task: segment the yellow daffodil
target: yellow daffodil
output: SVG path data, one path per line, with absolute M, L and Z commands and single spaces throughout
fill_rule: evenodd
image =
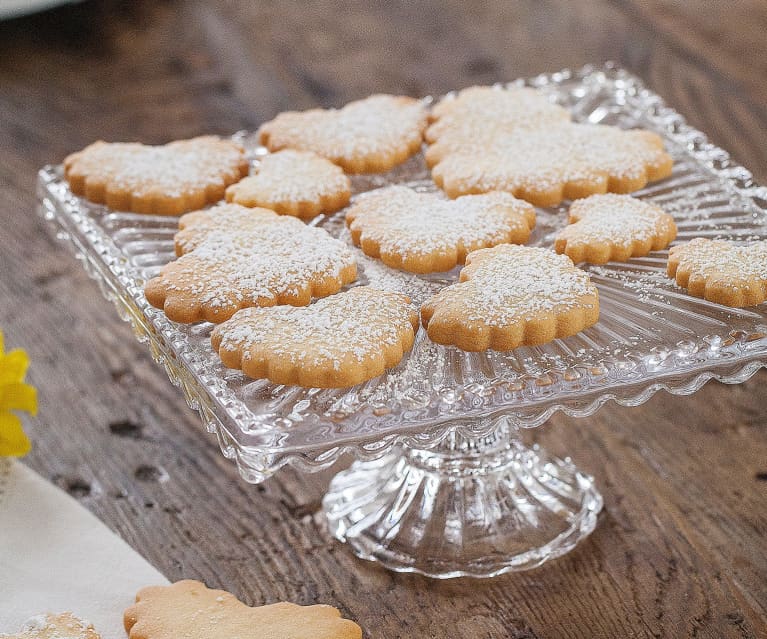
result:
M 13 411 L 23 411 L 34 415 L 37 411 L 37 398 L 36 389 L 23 382 L 29 363 L 28 353 L 20 349 L 16 349 L 6 354 L 4 350 L 3 334 L 0 330 L 0 456 L 22 456 L 29 452 L 31 445 L 22 428 L 21 420 Z

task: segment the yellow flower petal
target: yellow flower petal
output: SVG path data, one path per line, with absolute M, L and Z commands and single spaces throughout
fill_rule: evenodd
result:
M 20 419 L 14 415 L 8 412 L 0 412 L 0 456 L 14 456 L 19 457 L 28 453 L 31 448 L 31 443 L 23 431 Z
M 0 386 L 11 383 L 17 382 L 22 382 L 26 373 L 29 363 L 29 359 L 27 353 L 20 349 L 15 349 L 6 355 L 0 354 Z
M 37 396 L 36 389 L 28 384 L 20 383 L 13 383 L 11 384 L 0 385 L 0 411 L 21 410 L 29 413 L 33 415 L 37 413 Z

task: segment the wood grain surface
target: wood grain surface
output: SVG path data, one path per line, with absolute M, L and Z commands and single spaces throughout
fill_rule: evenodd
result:
M 362 625 L 368 638 L 603 637 L 767 637 L 767 372 L 737 387 L 710 383 L 690 398 L 659 394 L 638 409 L 608 405 L 586 421 L 558 416 L 529 435 L 556 453 L 567 453 L 596 478 L 606 500 L 596 532 L 572 553 L 537 570 L 484 581 L 437 581 L 392 573 L 358 560 L 328 536 L 317 513 L 330 472 L 305 477 L 288 469 L 259 487 L 244 483 L 170 383 L 66 250 L 52 239 L 33 211 L 35 170 L 99 138 L 157 143 L 207 132 L 227 133 L 254 126 L 284 109 L 339 104 L 377 91 L 421 95 L 612 59 L 635 73 L 716 142 L 767 183 L 767 4 L 762 0 L 705 3 L 665 0 L 385 2 L 126 2 L 84 2 L 0 25 L 0 320 L 9 346 L 25 345 L 34 360 L 29 379 L 40 389 L 40 414 L 27 424 L 35 447 L 25 462 L 69 491 L 172 580 L 188 576 L 231 591 L 251 605 L 277 601 L 333 604 Z

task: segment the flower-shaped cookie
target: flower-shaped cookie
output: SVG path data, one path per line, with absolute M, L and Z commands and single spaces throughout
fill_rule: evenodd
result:
M 675 246 L 670 249 L 667 271 L 670 277 L 675 277 L 677 284 L 688 289 L 691 295 L 724 305 L 734 307 L 754 306 L 767 300 L 767 240 L 758 241 L 745 244 L 735 244 L 728 241 L 697 238 L 689 242 Z
M 342 618 L 336 608 L 325 605 L 300 606 L 290 603 L 279 603 L 258 607 L 247 606 L 227 591 L 209 589 L 199 581 L 183 580 L 168 586 L 145 587 L 137 593 L 135 604 L 124 612 L 124 625 L 130 639 L 180 639 L 184 638 L 205 639 L 263 638 L 296 639 L 362 639 L 361 629 L 354 622 Z
M 242 310 L 225 323 L 217 327 L 212 334 L 212 344 L 226 366 L 241 369 L 248 377 L 268 379 L 274 383 L 325 388 L 347 387 L 373 378 L 399 363 L 405 353 L 412 347 L 418 324 L 418 314 L 404 294 L 357 286 L 346 292 L 330 296 L 303 308 L 281 307 Z
M 564 253 L 576 263 L 583 262 L 603 264 L 609 261 L 626 261 L 630 258 L 644 256 L 651 251 L 664 249 L 675 239 L 677 230 L 673 218 L 656 205 L 636 199 L 628 195 L 602 194 L 574 201 L 569 210 L 569 225 L 559 232 L 555 240 L 556 253 Z
M 11 635 L 0 635 L 6 639 L 100 639 L 100 635 L 95 630 L 93 626 L 77 618 L 70 611 L 58 614 L 42 614 L 27 621 L 22 628 L 19 633 Z
M 265 207 L 281 214 L 291 215 L 305 219 L 310 219 L 321 213 L 332 213 L 347 205 L 350 198 L 350 181 L 341 168 L 314 153 L 306 151 L 284 150 L 263 158 L 254 170 L 254 174 L 227 188 L 225 200 L 249 207 Z
M 467 254 L 474 250 L 503 243 L 526 243 L 535 224 L 535 210 L 531 205 L 506 193 L 498 192 L 460 197 L 455 200 L 447 200 L 432 194 L 420 193 L 403 186 L 390 186 L 360 195 L 346 214 L 346 221 L 349 226 L 353 241 L 369 256 L 379 258 L 389 266 L 417 273 L 446 271 L 464 262 Z
M 569 258 L 545 249 L 506 244 L 470 253 L 457 283 L 443 289 L 421 307 L 422 320 L 431 340 L 440 344 L 453 345 L 467 351 L 510 350 L 519 346 L 540 344 L 559 338 L 570 336 L 596 323 L 599 315 L 598 294 L 587 273 L 576 268 Z
M 186 211 L 200 208 L 223 198 L 226 187 L 248 174 L 248 164 L 241 146 L 232 141 L 211 136 L 203 136 L 187 140 L 177 141 L 161 146 L 149 146 L 137 143 L 115 143 L 97 142 L 67 157 L 64 162 L 65 175 L 73 193 L 96 203 L 105 204 L 111 209 L 161 215 L 178 215 Z
M 265 209 L 251 209 L 233 204 L 223 204 L 208 210 L 193 213 L 181 219 L 182 230 L 176 236 L 176 248 L 181 257 L 163 267 L 159 275 L 145 285 L 145 296 L 153 306 L 163 309 L 170 320 L 189 323 L 204 320 L 218 323 L 228 319 L 240 308 L 281 304 L 306 305 L 315 297 L 330 295 L 356 278 L 356 265 L 350 248 L 321 229 L 307 226 L 296 218 L 280 215 Z
M 283 112 L 273 120 L 262 125 L 259 130 L 260 142 L 272 151 L 289 148 L 312 151 L 334 162 L 350 173 L 365 173 L 384 172 L 407 159 L 421 148 L 423 132 L 427 123 L 426 110 L 422 102 L 408 97 L 385 95 L 373 95 L 367 98 L 352 102 L 340 109 L 314 109 L 302 112 Z
M 607 191 L 625 193 L 641 188 L 649 181 L 660 179 L 670 174 L 673 160 L 664 150 L 661 137 L 646 131 L 625 131 L 609 126 L 574 124 L 566 110 L 552 103 L 543 93 L 527 88 L 472 87 L 442 100 L 432 110 L 432 123 L 425 135 L 430 145 L 425 154 L 435 180 L 452 197 L 464 194 L 503 190 L 541 206 L 555 205 L 563 199 L 573 199 Z
M 563 122 L 542 128 L 504 130 L 490 125 L 481 136 L 453 145 L 440 157 L 429 156 L 435 162 L 432 173 L 435 181 L 452 197 L 465 194 L 502 190 L 540 206 L 556 205 L 563 199 L 575 199 L 606 192 L 627 193 L 643 187 L 649 182 L 670 176 L 673 160 L 664 150 L 662 139 L 654 133 L 642 130 L 622 130 L 615 127 Z

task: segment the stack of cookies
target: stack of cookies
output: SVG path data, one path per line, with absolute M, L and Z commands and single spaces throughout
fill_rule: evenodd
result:
M 261 127 L 258 137 L 269 152 L 250 167 L 238 143 L 208 136 L 157 147 L 99 142 L 65 159 L 65 173 L 73 193 L 115 209 L 159 215 L 181 215 L 175 241 L 177 258 L 145 285 L 146 299 L 175 322 L 213 322 L 212 345 L 225 364 L 255 378 L 310 387 L 345 387 L 368 380 L 397 365 L 413 345 L 420 322 L 433 342 L 469 351 L 506 350 L 568 337 L 599 321 L 598 290 L 575 264 L 623 261 L 667 248 L 677 235 L 673 218 L 658 207 L 627 194 L 672 174 L 672 161 L 660 137 L 652 132 L 573 122 L 568 111 L 528 88 L 472 87 L 446 97 L 430 108 L 425 102 L 406 97 L 375 95 L 338 109 L 283 113 Z M 667 272 L 694 295 L 732 306 L 758 304 L 767 299 L 767 242 L 745 246 L 700 239 L 672 249 Z M 463 265 L 457 280 L 416 309 L 404 294 L 364 286 L 348 288 L 358 278 L 354 248 L 390 267 L 416 274 L 446 272 Z M 400 184 L 352 196 L 349 174 L 386 172 L 422 150 L 436 186 L 427 193 Z M 553 250 L 525 246 L 536 224 L 536 206 L 555 206 L 570 199 L 569 224 L 554 239 Z M 344 215 L 351 243 L 335 238 L 311 223 L 317 216 Z

